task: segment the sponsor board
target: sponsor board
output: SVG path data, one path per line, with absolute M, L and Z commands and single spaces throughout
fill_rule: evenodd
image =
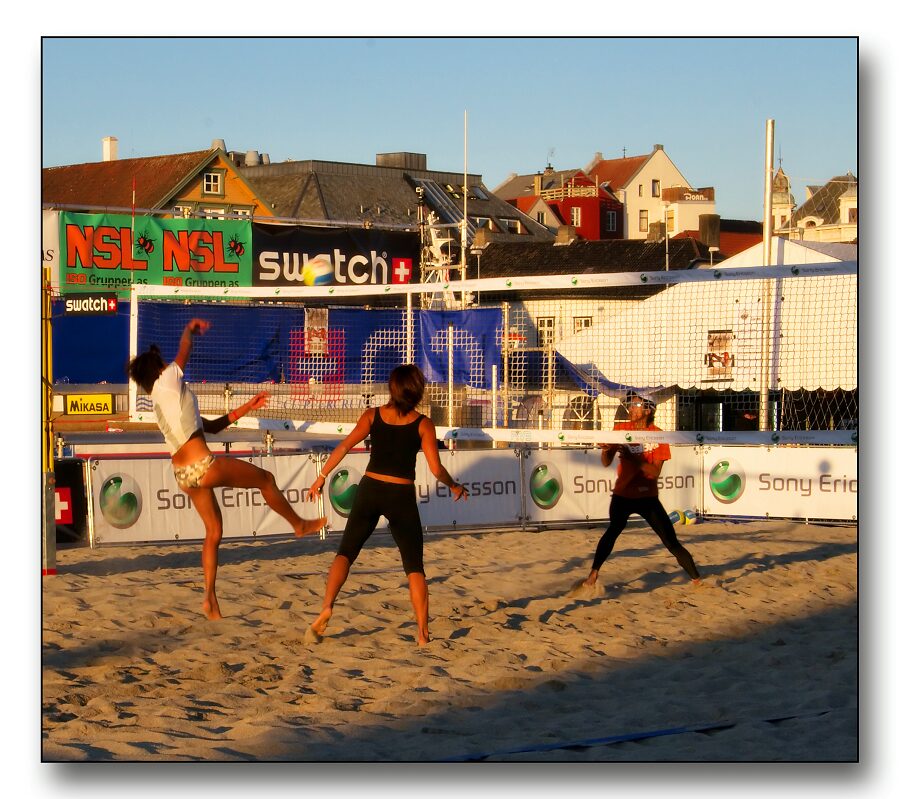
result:
M 454 479 L 466 486 L 470 499 L 455 501 L 449 488 L 432 476 L 423 455 L 417 458 L 415 484 L 417 503 L 423 528 L 438 527 L 442 528 L 515 525 L 521 522 L 522 503 L 521 464 L 514 451 L 480 452 L 465 450 L 441 450 L 441 461 Z M 325 482 L 325 511 L 330 530 L 337 532 L 344 530 L 359 482 L 366 469 L 369 457 L 368 453 L 356 452 L 347 455 Z M 382 518 L 375 529 L 387 530 L 387 522 Z
M 64 315 L 71 316 L 96 315 L 115 315 L 118 311 L 118 302 L 117 295 L 112 292 L 94 292 L 67 296 L 63 304 Z
M 143 216 L 135 220 L 128 214 L 81 214 L 62 212 L 59 216 L 59 286 L 61 294 L 95 292 L 99 289 L 114 291 L 120 299 L 127 299 L 132 284 L 228 288 L 252 285 L 251 230 L 249 221 L 202 219 L 165 219 Z
M 595 448 L 579 450 L 528 450 L 523 459 L 524 473 L 526 520 L 538 522 L 604 520 L 609 518 L 609 504 L 616 481 L 618 459 L 614 458 L 610 466 L 604 467 L 600 459 L 600 450 Z M 694 508 L 699 506 L 701 477 L 699 460 L 694 447 L 671 446 L 672 458 L 666 462 L 658 480 L 659 498 L 665 508 Z
M 93 503 L 94 544 L 187 540 L 202 540 L 205 535 L 204 526 L 189 497 L 177 486 L 169 457 L 127 459 L 101 458 L 90 459 L 91 499 Z M 267 506 L 260 492 L 256 489 L 216 488 L 215 492 L 223 517 L 223 537 L 230 538 L 291 534 L 291 529 L 287 522 Z M 305 455 L 242 458 L 274 473 L 277 484 L 298 515 L 307 519 L 317 515 L 317 503 L 307 502 L 308 487 L 316 477 L 315 462 Z
M 87 415 L 112 414 L 114 410 L 113 394 L 103 393 L 105 394 L 65 394 L 64 399 L 64 413 L 68 415 Z
M 404 284 L 415 282 L 414 267 L 420 258 L 418 233 L 363 229 L 321 228 L 298 226 L 285 227 L 254 223 L 252 229 L 253 269 L 253 284 L 259 287 L 304 285 L 304 269 L 313 262 L 327 263 L 332 274 L 326 281 L 337 286 Z
M 760 517 L 829 519 L 850 521 L 857 519 L 858 497 L 858 466 L 856 449 L 844 447 L 710 447 L 704 456 L 703 499 L 706 512 L 711 514 Z

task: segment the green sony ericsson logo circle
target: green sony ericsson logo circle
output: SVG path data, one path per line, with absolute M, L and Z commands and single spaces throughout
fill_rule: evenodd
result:
M 328 490 L 331 505 L 337 514 L 345 518 L 349 517 L 357 490 L 360 477 L 354 469 L 344 467 L 336 469 L 330 479 Z
M 131 475 L 123 474 L 116 474 L 107 478 L 103 483 L 99 492 L 99 503 L 101 512 L 104 518 L 111 526 L 122 529 L 132 526 L 139 518 L 142 508 L 142 496 L 140 488 L 135 480 Z
M 543 463 L 535 467 L 530 476 L 529 487 L 531 498 L 542 510 L 549 510 L 556 505 L 563 494 L 562 480 L 556 465 Z
M 709 479 L 710 490 L 716 499 L 725 504 L 730 504 L 739 499 L 743 492 L 746 484 L 746 477 L 742 469 L 739 465 L 727 460 L 721 460 L 711 468 Z

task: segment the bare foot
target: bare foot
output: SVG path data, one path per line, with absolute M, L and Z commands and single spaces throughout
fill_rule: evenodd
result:
M 203 612 L 208 620 L 218 620 L 223 618 L 216 599 L 214 596 L 212 600 L 208 599 L 204 600 L 203 605 Z
M 586 587 L 590 587 L 595 585 L 598 576 L 598 572 L 592 570 L 589 575 L 587 579 L 582 583 Z
M 327 520 L 326 517 L 320 517 L 317 519 L 302 519 L 299 529 L 295 529 L 295 537 L 301 537 L 310 535 L 318 531 L 325 526 Z
M 306 629 L 304 636 L 304 642 L 308 644 L 318 644 L 323 640 L 323 636 L 318 633 L 311 626 Z
M 305 640 L 309 643 L 320 643 L 332 614 L 332 608 L 324 608 L 319 616 L 309 627 L 305 636 Z
M 427 645 L 431 640 L 430 635 L 427 631 L 423 634 L 419 634 L 417 641 L 417 645 L 421 647 Z
M 704 587 L 704 583 L 703 583 L 702 579 L 698 578 L 694 579 L 692 579 L 691 582 L 692 586 L 696 588 L 700 588 Z

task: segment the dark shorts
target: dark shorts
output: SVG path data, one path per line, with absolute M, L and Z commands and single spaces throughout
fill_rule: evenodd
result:
M 418 572 L 424 573 L 423 558 L 423 533 L 417 503 L 415 486 L 411 484 L 395 484 L 363 476 L 358 486 L 346 527 L 337 554 L 346 556 L 352 565 L 382 516 L 387 519 L 391 533 L 400 552 L 405 573 Z

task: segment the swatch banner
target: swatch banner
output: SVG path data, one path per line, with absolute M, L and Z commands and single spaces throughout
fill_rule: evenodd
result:
M 131 284 L 229 288 L 252 286 L 251 223 L 246 221 L 203 219 L 162 219 L 146 216 L 132 217 L 126 214 L 81 214 L 62 212 L 59 216 L 59 281 L 61 294 L 114 289 L 121 299 L 128 299 Z
M 323 228 L 304 226 L 275 226 L 252 223 L 253 258 L 253 285 L 259 287 L 297 286 L 304 284 L 303 267 L 312 260 L 323 260 L 330 264 L 333 274 L 332 282 L 337 286 L 399 284 L 418 282 L 419 236 L 414 232 L 398 232 L 369 229 Z

